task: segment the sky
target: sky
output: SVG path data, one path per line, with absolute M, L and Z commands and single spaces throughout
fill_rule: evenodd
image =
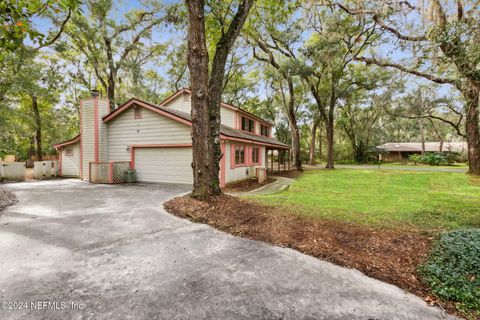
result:
M 407 50 L 399 50 L 397 45 L 385 44 L 380 47 L 374 54 L 378 57 L 385 57 L 392 61 L 398 62 L 411 60 L 411 53 Z M 135 9 L 140 9 L 144 7 L 144 1 L 134 0 L 118 0 L 111 17 L 117 21 L 122 21 L 126 12 Z M 160 29 L 154 29 L 152 39 L 155 42 L 164 43 L 168 41 L 178 41 L 178 39 L 185 36 L 182 32 L 168 28 L 163 27 Z M 420 84 L 432 84 L 427 80 L 413 76 L 405 76 L 408 80 L 407 85 L 407 89 L 414 89 Z M 45 33 L 52 28 L 52 26 L 49 20 L 36 18 L 34 21 L 39 30 Z M 439 86 L 438 93 L 440 95 L 452 95 L 452 89 L 450 85 L 442 85 L 444 86 Z M 410 16 L 401 22 L 414 23 L 419 23 L 420 16 Z M 164 65 L 156 66 L 159 73 L 164 77 L 168 66 Z M 177 1 L 167 0 L 163 2 L 167 4 L 180 3 Z M 85 7 L 83 7 L 83 11 L 87 11 Z M 261 92 L 260 84 L 259 89 Z

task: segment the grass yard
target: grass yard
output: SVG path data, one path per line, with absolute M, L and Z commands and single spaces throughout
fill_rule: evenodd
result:
M 449 312 L 456 313 L 468 319 L 480 319 L 480 295 L 478 291 L 480 254 L 480 229 L 462 227 L 480 227 L 480 180 L 476 180 L 464 173 L 387 170 L 364 170 L 360 169 L 309 170 L 299 175 L 295 171 L 290 173 L 296 180 L 289 189 L 272 195 L 250 196 L 243 199 L 226 195 L 216 198 L 210 203 L 204 203 L 187 196 L 176 198 L 164 204 L 169 212 L 199 222 L 206 223 L 216 228 L 232 234 L 291 248 L 345 267 L 358 269 L 369 276 L 398 286 L 422 297 L 430 303 L 437 304 Z
M 321 170 L 307 171 L 292 184 L 288 190 L 271 195 L 250 197 L 248 198 L 265 204 L 286 207 L 299 214 L 326 219 L 332 219 L 382 227 L 414 227 L 425 230 L 448 230 L 466 226 L 480 227 L 480 180 L 475 180 L 464 173 L 387 171 L 338 169 L 333 171 Z

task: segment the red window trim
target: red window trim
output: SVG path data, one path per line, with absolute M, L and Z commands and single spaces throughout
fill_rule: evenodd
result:
M 251 160 L 251 164 L 254 165 L 261 165 L 262 163 L 262 156 L 261 158 L 262 152 L 262 148 L 258 146 L 254 146 L 250 148 Z M 258 151 L 258 155 L 257 162 L 253 162 L 253 150 L 254 150 L 257 149 Z
M 260 123 L 260 135 L 263 136 L 270 137 L 270 133 L 271 127 L 265 125 Z M 262 132 L 262 127 L 265 127 L 266 129 L 266 135 L 263 135 Z
M 262 164 L 262 147 L 258 145 L 248 146 L 250 145 L 238 144 L 230 144 L 230 165 L 231 169 L 237 168 L 240 167 L 257 166 L 261 166 Z M 235 164 L 235 153 L 237 147 L 243 147 L 244 149 L 244 162 L 239 164 Z M 252 153 L 254 148 L 258 149 L 258 162 L 253 162 L 253 158 Z
M 230 160 L 231 168 L 243 167 L 247 166 L 248 162 L 248 156 L 247 158 L 248 152 L 248 147 L 244 145 L 240 144 L 230 144 Z M 244 162 L 242 163 L 236 164 L 236 147 L 243 148 L 244 152 Z
M 242 131 L 250 133 L 256 134 L 256 129 L 257 121 L 254 120 L 254 119 L 244 116 L 240 114 L 240 124 L 239 129 Z M 248 121 L 253 121 L 253 131 L 245 130 L 242 128 L 242 124 L 243 118 L 250 120 Z

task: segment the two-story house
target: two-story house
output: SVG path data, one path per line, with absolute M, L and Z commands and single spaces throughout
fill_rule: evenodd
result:
M 108 100 L 96 96 L 80 101 L 80 134 L 71 140 L 55 145 L 59 153 L 60 176 L 78 177 L 85 180 L 112 183 L 121 168 L 118 163 L 126 164 L 131 168 L 136 169 L 138 182 L 193 183 L 192 163 L 191 115 L 191 91 L 183 88 L 158 105 L 132 98 L 110 113 Z M 257 175 L 267 168 L 267 150 L 288 150 L 289 146 L 278 141 L 272 137 L 272 124 L 248 112 L 230 104 L 221 103 L 221 128 L 220 132 L 222 156 L 220 166 L 220 177 L 221 186 Z

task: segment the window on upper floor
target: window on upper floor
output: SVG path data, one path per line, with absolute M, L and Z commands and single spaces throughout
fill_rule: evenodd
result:
M 69 147 L 71 148 L 66 148 L 65 151 L 65 156 L 72 156 L 74 155 L 73 150 L 73 148 Z
M 255 126 L 254 120 L 248 119 L 250 118 L 242 117 L 241 128 L 242 130 L 250 132 L 254 132 L 254 124 Z
M 243 146 L 235 146 L 235 163 L 236 165 L 241 164 L 245 164 L 245 147 Z
M 269 127 L 264 125 L 260 125 L 260 134 L 263 136 L 269 136 Z

